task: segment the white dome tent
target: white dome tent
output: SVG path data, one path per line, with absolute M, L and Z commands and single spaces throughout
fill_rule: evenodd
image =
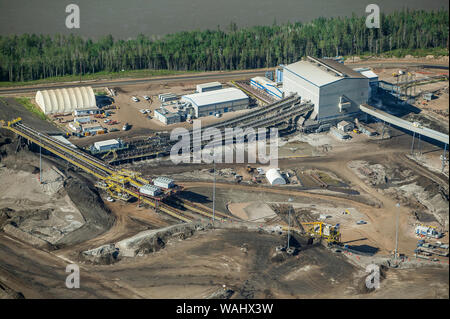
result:
M 76 109 L 88 109 L 97 107 L 94 93 L 92 87 L 76 87 L 72 88 L 67 88 L 51 90 L 46 90 L 38 91 L 35 98 L 36 102 L 45 114 L 58 113 L 68 113 L 73 111 Z
M 286 184 L 286 182 L 284 178 L 281 175 L 278 169 L 272 168 L 266 172 L 266 177 L 270 184 L 273 185 L 281 185 Z

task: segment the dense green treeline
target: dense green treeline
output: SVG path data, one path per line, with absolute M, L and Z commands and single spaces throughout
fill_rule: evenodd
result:
M 0 36 L 0 81 L 25 81 L 67 75 L 90 74 L 101 71 L 110 72 L 145 69 L 188 70 L 228 70 L 267 67 L 290 63 L 306 55 L 321 56 L 379 54 L 390 51 L 407 52 L 422 49 L 441 48 L 448 49 L 448 34 L 449 30 L 448 11 L 443 10 L 432 12 L 418 10 L 397 12 L 381 16 L 381 29 L 368 29 L 365 25 L 365 17 L 333 18 L 319 18 L 307 24 L 291 23 L 281 25 L 261 26 L 239 29 L 233 23 L 225 30 L 214 30 L 181 32 L 165 36 L 155 41 L 141 34 L 134 40 L 115 40 L 110 35 L 95 41 L 72 35 L 68 36 L 57 35 L 52 37 L 40 35 Z

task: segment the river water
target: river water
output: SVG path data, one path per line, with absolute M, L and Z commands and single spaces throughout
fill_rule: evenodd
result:
M 156 37 L 169 33 L 186 30 L 201 29 L 226 29 L 232 21 L 240 27 L 258 25 L 270 25 L 274 23 L 293 22 L 301 21 L 307 22 L 316 17 L 349 16 L 354 13 L 360 16 L 366 15 L 365 9 L 368 4 L 375 3 L 379 5 L 381 11 L 386 13 L 403 8 L 432 10 L 442 8 L 448 10 L 448 0 L 369 0 L 365 1 L 357 0 L 37 0 L 0 0 L 0 35 L 10 34 L 33 33 L 53 34 L 58 33 L 68 34 L 73 33 L 88 37 L 96 38 L 110 33 L 116 38 L 126 39 L 135 37 L 139 33 Z M 80 29 L 66 29 L 65 21 L 68 14 L 65 11 L 66 5 L 76 3 L 80 9 Z

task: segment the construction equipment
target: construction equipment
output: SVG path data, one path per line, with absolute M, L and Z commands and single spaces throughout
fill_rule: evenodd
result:
M 339 224 L 333 225 L 329 224 L 319 221 L 315 222 L 303 222 L 301 228 L 293 227 L 287 227 L 285 226 L 281 228 L 285 231 L 290 230 L 295 231 L 302 234 L 308 234 L 312 237 L 318 239 L 322 239 L 326 241 L 328 245 L 337 244 L 341 243 L 341 237 L 340 228 Z

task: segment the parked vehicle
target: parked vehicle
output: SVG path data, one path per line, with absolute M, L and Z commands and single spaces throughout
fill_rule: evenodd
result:
M 132 99 L 134 102 L 139 102 L 139 99 L 138 98 L 133 96 Z

